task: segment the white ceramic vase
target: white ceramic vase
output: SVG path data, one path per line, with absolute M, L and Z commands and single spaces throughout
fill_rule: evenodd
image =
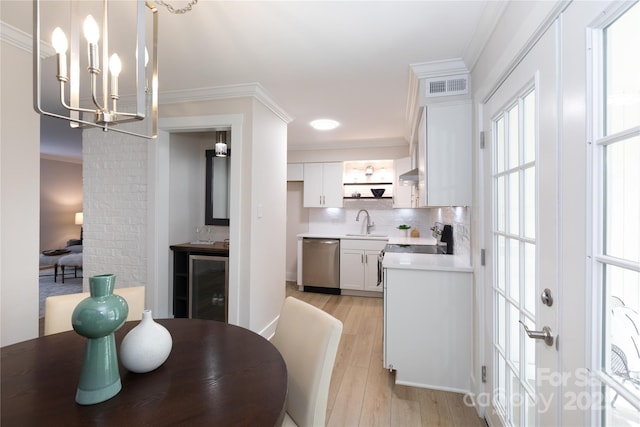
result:
M 167 329 L 153 320 L 151 310 L 144 310 L 142 319 L 140 323 L 125 335 L 120 347 L 120 360 L 125 368 L 132 372 L 139 373 L 144 373 L 149 372 L 158 368 L 167 360 L 172 348 L 172 337 Z

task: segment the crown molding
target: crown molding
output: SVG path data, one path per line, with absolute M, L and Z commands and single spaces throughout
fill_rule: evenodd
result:
M 0 21 L 0 42 L 9 44 L 30 54 L 33 54 L 33 42 L 31 34 L 21 30 L 3 21 Z M 41 42 L 41 58 L 44 58 L 55 55 L 55 51 L 50 43 Z
M 290 115 L 275 102 L 273 98 L 260 83 L 254 83 L 240 84 L 212 87 L 208 87 L 182 90 L 162 91 L 159 92 L 159 105 L 192 102 L 196 102 L 251 97 L 259 101 L 286 123 L 290 123 L 294 119 Z
M 407 141 L 401 137 L 394 137 L 392 138 L 364 139 L 354 140 L 347 140 L 324 142 L 319 142 L 312 144 L 293 144 L 289 143 L 287 146 L 288 151 L 318 151 L 331 149 L 332 150 L 361 149 L 365 146 L 369 149 L 372 148 L 397 147 L 404 147 L 408 146 Z
M 411 64 L 410 66 L 417 79 L 422 79 L 470 73 L 462 58 L 454 58 L 452 59 L 442 60 L 418 63 Z

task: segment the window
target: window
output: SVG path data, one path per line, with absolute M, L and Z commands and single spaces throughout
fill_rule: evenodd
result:
M 596 326 L 599 331 L 600 354 L 597 377 L 602 381 L 603 399 L 601 422 L 606 425 L 624 425 L 640 422 L 640 76 L 640 56 L 637 51 L 640 41 L 640 4 L 636 4 L 601 31 L 602 48 L 594 62 L 600 65 L 600 81 L 595 82 L 597 105 L 595 111 L 597 118 L 594 145 L 594 250 L 593 263 L 594 281 L 601 308 L 601 322 Z

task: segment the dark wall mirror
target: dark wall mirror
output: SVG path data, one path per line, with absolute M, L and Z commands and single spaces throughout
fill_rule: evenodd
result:
M 229 220 L 230 177 L 231 159 L 231 152 L 228 142 L 228 132 L 216 132 L 216 149 L 212 150 L 206 150 L 206 189 L 205 212 L 205 225 L 216 225 L 229 226 Z M 225 144 L 223 148 L 221 144 Z

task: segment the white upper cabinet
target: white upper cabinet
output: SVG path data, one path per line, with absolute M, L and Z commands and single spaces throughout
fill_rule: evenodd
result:
M 470 206 L 472 201 L 472 152 L 471 148 L 472 132 L 472 110 L 471 101 L 461 101 L 426 105 L 419 124 L 418 159 L 418 165 L 420 177 L 418 182 L 419 206 Z
M 303 163 L 287 163 L 287 181 L 303 181 L 304 175 L 303 169 L 304 167 Z
M 303 172 L 304 176 L 303 199 L 304 207 L 319 207 L 328 208 L 330 207 L 339 208 L 343 207 L 343 165 L 340 161 L 330 163 L 305 163 Z

